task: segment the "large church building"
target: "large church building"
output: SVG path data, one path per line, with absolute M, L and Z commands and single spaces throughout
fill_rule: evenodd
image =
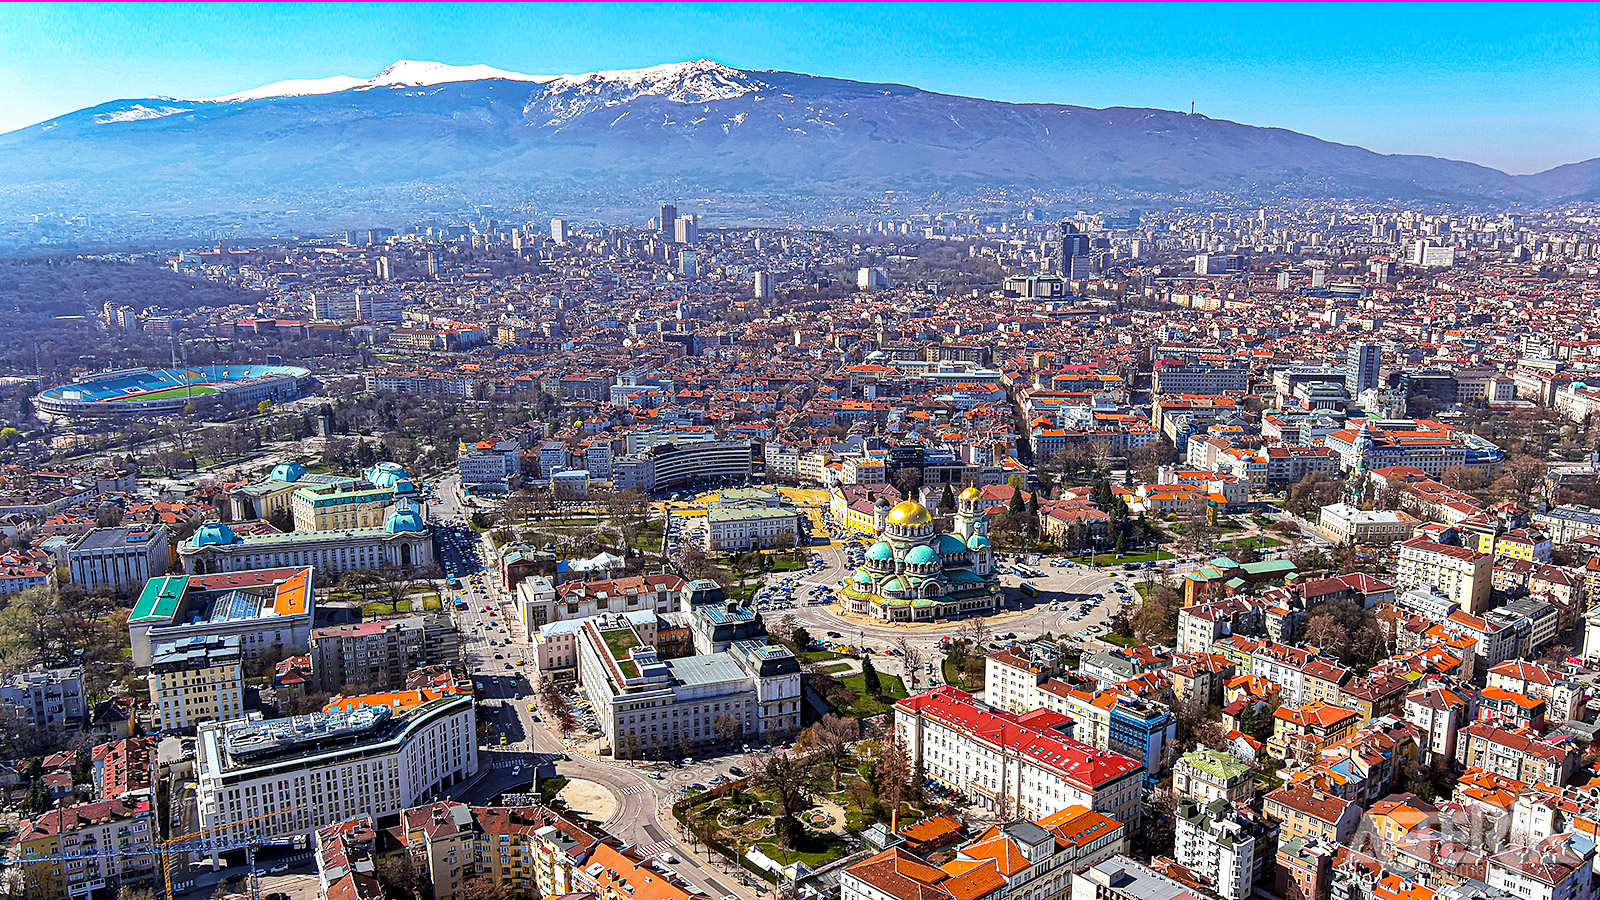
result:
M 971 613 L 991 612 L 1001 605 L 1003 597 L 995 571 L 993 549 L 989 540 L 982 498 L 976 488 L 969 488 L 960 494 L 953 533 L 936 533 L 932 515 L 921 503 L 907 500 L 891 508 L 881 497 L 875 518 L 880 539 L 868 549 L 863 564 L 838 593 L 843 608 L 886 621 L 929 621 Z

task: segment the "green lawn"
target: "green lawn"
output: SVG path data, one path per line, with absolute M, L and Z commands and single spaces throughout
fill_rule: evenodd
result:
M 802 662 L 814 662 L 835 659 L 841 655 L 833 651 L 825 650 L 813 650 L 801 654 L 800 658 Z
M 850 688 L 857 696 L 857 700 L 841 713 L 856 718 L 865 718 L 882 714 L 894 701 L 908 696 L 903 683 L 899 677 L 879 672 L 879 678 L 883 696 L 881 700 L 868 696 L 864 684 L 864 675 L 860 674 L 841 679 L 841 683 Z
M 1137 582 L 1134 587 L 1143 600 L 1148 600 L 1150 595 L 1158 586 L 1155 582 Z
M 984 685 L 981 678 L 969 680 L 964 673 L 958 669 L 946 658 L 942 663 L 942 674 L 945 682 L 962 690 L 975 693 L 984 689 Z
M 852 663 L 842 662 L 828 664 L 821 667 L 821 671 L 827 674 L 835 674 L 850 671 L 853 667 Z
M 618 629 L 600 633 L 613 658 L 620 661 L 626 659 L 631 648 L 635 646 L 636 640 L 634 633 L 629 629 Z
M 1136 638 L 1130 637 L 1124 637 L 1112 632 L 1108 632 L 1099 638 L 1106 642 L 1125 647 L 1133 647 L 1138 646 L 1140 642 Z
M 1132 553 L 1125 553 L 1119 557 L 1115 552 L 1098 554 L 1095 558 L 1095 564 L 1102 566 L 1116 565 L 1129 562 L 1143 562 L 1173 559 L 1177 558 L 1176 554 L 1163 550 Z
M 801 861 L 814 868 L 843 856 L 846 850 L 839 835 L 828 833 L 820 833 L 807 831 L 805 840 L 797 842 L 801 845 L 794 849 L 786 849 L 779 847 L 775 837 L 756 842 L 762 853 L 783 865 L 788 865 Z
M 134 395 L 112 398 L 112 402 L 132 402 L 181 398 L 187 396 L 197 396 L 217 393 L 219 389 L 206 385 L 196 384 L 183 387 L 176 387 L 158 391 Z

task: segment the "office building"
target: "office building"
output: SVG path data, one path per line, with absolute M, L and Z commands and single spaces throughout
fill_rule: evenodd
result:
M 774 297 L 773 277 L 770 272 L 758 271 L 753 275 L 753 295 L 756 300 L 770 299 Z
M 673 237 L 674 243 L 692 245 L 698 242 L 698 236 L 697 217 L 693 215 L 685 215 L 675 218 L 673 225 Z
M 685 250 L 679 254 L 678 274 L 687 278 L 696 278 L 700 276 L 699 259 L 697 251 Z
M 10 727 L 27 726 L 38 728 L 80 728 L 88 723 L 88 709 L 85 692 L 83 669 L 79 666 L 53 669 L 37 668 L 7 676 L 0 686 L 0 706 Z
M 283 657 L 306 648 L 314 611 L 313 570 L 309 567 L 289 567 L 207 575 L 175 575 L 152 579 L 140 595 L 128 619 L 133 665 L 142 669 L 151 666 L 154 646 L 199 637 L 238 636 L 244 660 L 267 656 Z
M 563 245 L 569 242 L 568 225 L 567 220 L 559 218 L 552 218 L 550 224 L 551 238 L 554 243 L 558 245 Z
M 670 241 L 674 235 L 675 224 L 678 218 L 678 210 L 674 204 L 661 204 L 657 223 L 658 233 Z
M 245 715 L 241 642 L 238 636 L 197 635 L 193 637 L 154 646 L 147 680 L 157 728 L 164 732 L 191 731 L 204 722 L 240 719 Z
M 196 800 L 200 826 L 211 831 L 211 841 L 228 842 L 254 837 L 267 839 L 309 834 L 324 825 L 362 815 L 393 816 L 435 792 L 470 778 L 478 769 L 475 705 L 471 694 L 416 692 L 421 702 L 404 702 L 390 694 L 376 695 L 372 706 L 352 697 L 341 709 L 275 720 L 248 719 L 200 726 L 195 764 L 197 781 Z
M 799 662 L 789 650 L 757 640 L 736 641 L 724 652 L 667 660 L 637 632 L 628 618 L 613 615 L 586 619 L 577 635 L 577 677 L 593 707 L 607 753 L 622 759 L 667 758 L 688 755 L 703 747 L 748 742 L 776 743 L 798 732 L 800 725 L 801 679 Z
M 749 481 L 753 461 L 752 443 L 747 440 L 701 440 L 690 442 L 657 444 L 643 451 L 616 458 L 613 467 L 613 485 L 618 490 L 632 489 L 647 492 L 724 484 L 742 484 Z
M 858 271 L 858 290 L 876 290 L 889 287 L 887 276 L 883 269 L 876 267 L 860 267 Z
M 1124 854 L 1118 854 L 1072 874 L 1070 900 L 1195 900 L 1197 894 L 1192 886 L 1164 874 Z
M 1347 350 L 1346 375 L 1346 389 L 1350 397 L 1357 397 L 1363 391 L 1380 387 L 1381 348 L 1377 344 L 1369 342 L 1353 342 Z
M 67 565 L 71 580 L 88 591 L 105 586 L 120 592 L 138 591 L 150 578 L 165 574 L 169 566 L 169 533 L 164 525 L 133 525 L 110 528 L 96 528 L 83 535 L 67 552 Z

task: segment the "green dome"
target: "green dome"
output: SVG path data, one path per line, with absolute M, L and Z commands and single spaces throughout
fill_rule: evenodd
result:
M 869 585 L 872 583 L 872 578 L 868 573 L 858 571 L 853 579 L 856 584 Z
M 922 545 L 916 547 L 909 552 L 905 559 L 906 564 L 915 566 L 922 565 L 936 565 L 940 562 L 938 554 L 930 546 Z
M 949 534 L 939 535 L 936 542 L 938 553 L 942 555 L 965 553 L 968 549 L 968 545 L 955 535 Z
M 970 549 L 990 548 L 991 544 L 988 538 L 982 535 L 975 535 L 967 542 Z
M 866 559 L 874 561 L 891 561 L 894 555 L 893 550 L 888 543 L 880 541 L 874 544 L 868 551 L 866 555 Z

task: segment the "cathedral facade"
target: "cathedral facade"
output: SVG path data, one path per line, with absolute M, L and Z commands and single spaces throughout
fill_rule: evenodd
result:
M 965 614 L 991 612 L 1001 607 L 1003 596 L 995 570 L 993 549 L 987 534 L 987 522 L 978 490 L 970 487 L 960 494 L 953 532 L 937 534 L 931 513 L 920 503 L 908 500 L 891 508 L 881 497 L 875 518 L 879 533 L 878 540 L 866 551 L 864 563 L 837 592 L 842 608 L 885 621 L 931 621 Z

